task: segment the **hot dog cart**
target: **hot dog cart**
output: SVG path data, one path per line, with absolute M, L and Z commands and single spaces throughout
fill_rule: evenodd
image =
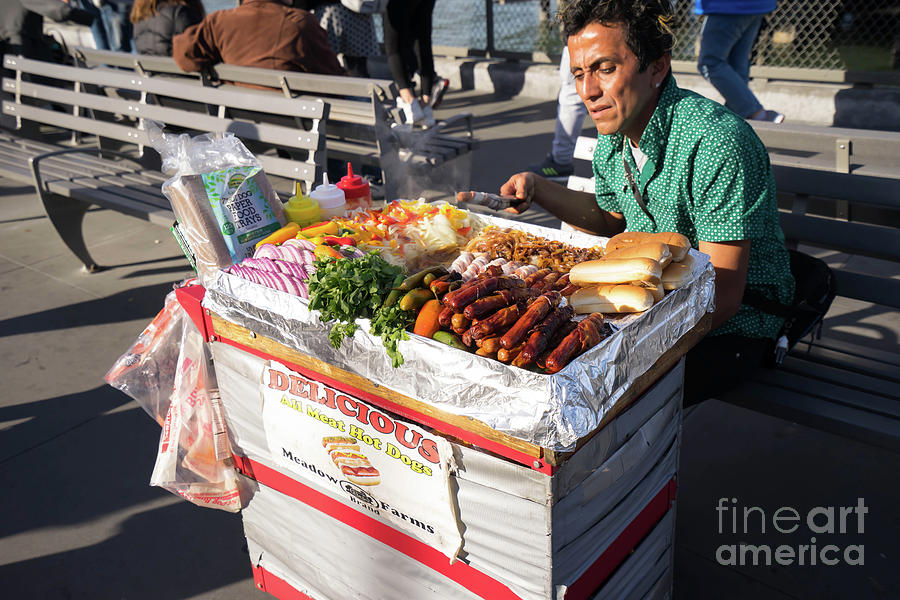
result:
M 247 492 L 242 513 L 256 586 L 282 599 L 486 598 L 491 599 L 663 598 L 670 597 L 684 355 L 708 330 L 714 290 L 712 265 L 699 254 L 691 283 L 672 292 L 650 310 L 616 322 L 613 334 L 555 375 L 540 374 L 469 354 L 417 336 L 400 346 L 407 362 L 395 369 L 365 325 L 338 350 L 328 345 L 327 327 L 302 299 L 269 290 L 221 271 L 205 285 L 178 289 L 178 298 L 211 347 L 231 450 Z M 328 458 L 343 445 L 354 449 L 358 470 L 342 471 Z M 525 225 L 551 237 L 561 232 Z

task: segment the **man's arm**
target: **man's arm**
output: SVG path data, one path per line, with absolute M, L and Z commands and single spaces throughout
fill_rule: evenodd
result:
M 201 22 L 188 28 L 182 33 L 173 37 L 172 42 L 172 56 L 179 68 L 186 72 L 199 71 L 206 67 L 222 62 L 220 52 L 214 43 L 208 17 Z
M 514 175 L 500 188 L 501 195 L 517 197 L 521 202 L 507 211 L 517 214 L 523 213 L 535 202 L 559 219 L 585 232 L 609 237 L 625 230 L 625 217 L 620 213 L 608 212 L 600 209 L 593 194 L 572 190 L 534 174 L 525 172 Z
M 723 324 L 737 312 L 741 304 L 746 283 L 751 243 L 750 239 L 737 241 L 717 242 L 699 241 L 699 250 L 709 255 L 715 271 L 715 290 L 716 306 L 713 314 L 712 328 L 714 329 Z

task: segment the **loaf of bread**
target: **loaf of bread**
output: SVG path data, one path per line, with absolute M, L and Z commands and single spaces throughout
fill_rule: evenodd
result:
M 625 246 L 604 254 L 603 259 L 606 260 L 616 258 L 649 258 L 659 262 L 661 267 L 664 268 L 672 261 L 672 254 L 669 246 L 665 243 L 657 241 L 651 241 Z
M 650 242 L 660 242 L 667 245 L 672 255 L 672 262 L 680 262 L 687 254 L 691 246 L 689 241 L 684 235 L 674 232 L 661 232 L 657 233 L 637 232 L 623 232 L 612 237 L 607 243 L 605 247 L 605 255 L 610 254 L 620 249 Z
M 636 258 L 604 258 L 583 262 L 575 265 L 570 272 L 570 282 L 582 286 L 593 284 L 612 284 L 645 281 L 655 285 L 660 281 L 662 271 L 659 262 L 650 258 L 638 257 Z
M 569 304 L 573 307 L 577 314 L 602 313 L 632 313 L 645 311 L 653 306 L 655 302 L 652 291 L 644 287 L 633 285 L 606 285 L 602 286 L 593 286 L 582 288 L 574 292 L 568 299 Z
M 665 290 L 673 290 L 683 286 L 691 280 L 694 264 L 694 256 L 688 255 L 683 261 L 671 264 L 663 270 L 662 276 L 660 281 Z

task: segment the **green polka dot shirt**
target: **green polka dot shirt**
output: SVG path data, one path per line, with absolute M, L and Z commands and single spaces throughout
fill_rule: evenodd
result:
M 659 102 L 640 140 L 639 149 L 649 158 L 639 173 L 631 152 L 623 152 L 624 135 L 599 135 L 593 158 L 597 202 L 601 209 L 624 214 L 628 231 L 675 231 L 685 235 L 696 250 L 700 241 L 715 242 L 751 240 L 747 286 L 771 299 L 788 304 L 792 302 L 794 285 L 777 210 L 774 181 L 766 149 L 753 130 L 744 120 L 723 106 L 693 92 L 679 88 L 671 74 L 667 80 Z M 758 338 L 774 338 L 783 324 L 783 319 L 743 304 L 737 313 L 709 335 L 735 334 Z M 627 182 L 623 159 L 627 161 L 651 218 L 639 206 Z

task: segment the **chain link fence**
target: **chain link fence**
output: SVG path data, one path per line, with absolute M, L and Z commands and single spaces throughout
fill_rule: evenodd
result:
M 861 71 L 880 71 L 900 68 L 900 0 L 781 0 L 776 10 L 768 16 L 754 51 L 754 64 L 781 67 Z M 433 45 L 482 51 L 493 54 L 559 55 L 563 43 L 556 20 L 557 0 L 437 0 L 433 16 Z M 696 61 L 703 18 L 694 14 L 694 0 L 674 0 L 676 44 L 673 54 L 675 60 Z

